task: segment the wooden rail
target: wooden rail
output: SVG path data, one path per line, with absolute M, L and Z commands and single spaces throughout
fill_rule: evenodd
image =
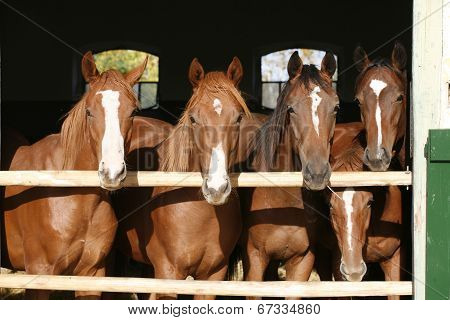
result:
M 265 282 L 211 281 L 192 281 L 130 278 L 62 276 L 9 274 L 0 275 L 0 287 L 6 288 L 117 292 L 167 293 L 190 294 L 201 295 L 205 294 L 231 296 L 292 297 L 334 297 L 359 296 L 412 295 L 412 282 L 299 282 L 287 281 Z M 100 187 L 97 171 L 0 171 L 0 185 L 9 186 L 16 185 L 48 187 Z M 412 185 L 412 173 L 407 171 L 399 172 L 337 172 L 332 174 L 330 184 L 335 187 L 360 186 Z M 122 186 L 129 187 L 170 186 L 175 187 L 199 187 L 202 183 L 202 178 L 199 172 L 129 172 Z M 301 172 L 259 172 L 257 173 L 243 173 L 231 175 L 232 185 L 240 187 L 300 187 L 304 184 Z
M 75 187 L 100 187 L 98 175 L 97 171 L 0 171 L 0 185 L 7 186 L 15 185 L 32 186 Z M 334 187 L 402 185 L 411 185 L 412 181 L 412 174 L 408 171 L 393 171 L 389 172 L 336 172 L 331 175 L 330 184 Z M 143 171 L 139 172 L 129 172 L 123 184 L 124 187 L 143 187 L 158 186 L 181 187 L 199 187 L 202 183 L 202 178 L 199 172 L 150 172 Z M 231 178 L 233 186 L 238 187 L 250 187 L 254 186 L 263 187 L 303 187 L 303 178 L 301 172 L 253 172 L 247 173 L 232 174 Z
M 407 281 L 365 282 L 315 282 L 279 281 L 264 282 L 246 281 L 199 281 L 149 279 L 135 278 L 66 276 L 4 274 L 0 276 L 0 287 L 8 288 L 87 291 L 120 292 L 153 293 L 160 293 L 167 294 L 171 293 L 203 295 L 243 296 L 280 297 L 310 297 L 314 298 L 322 297 L 375 296 L 398 295 L 412 295 L 412 282 Z

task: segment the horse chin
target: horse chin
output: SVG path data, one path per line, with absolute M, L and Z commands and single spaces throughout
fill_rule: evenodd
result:
M 215 206 L 219 206 L 224 204 L 228 201 L 231 191 L 231 186 L 228 186 L 226 190 L 224 192 L 220 193 L 215 193 L 213 194 L 208 192 L 202 188 L 202 193 L 205 200 L 210 204 Z
M 117 184 L 105 183 L 101 182 L 100 185 L 101 188 L 106 190 L 109 191 L 115 191 L 122 188 L 122 181 L 121 181 Z
M 321 182 L 311 182 L 306 180 L 305 179 L 303 183 L 306 188 L 307 189 L 313 191 L 320 191 L 325 189 L 328 183 L 327 179 Z
M 390 165 L 390 162 L 386 163 L 378 161 L 367 161 L 365 163 L 370 170 L 376 172 L 384 172 L 388 170 Z
M 355 274 L 347 275 L 343 274 L 343 276 L 346 281 L 353 282 L 361 282 L 364 276 L 365 275 Z
M 204 195 L 206 201 L 210 204 L 215 206 L 219 206 L 224 204 L 227 202 L 228 198 L 228 196 L 217 197 L 213 197 Z
M 100 177 L 100 187 L 103 189 L 110 191 L 115 191 L 122 188 L 123 184 L 124 178 L 114 179 L 116 180 L 105 179 L 102 177 Z

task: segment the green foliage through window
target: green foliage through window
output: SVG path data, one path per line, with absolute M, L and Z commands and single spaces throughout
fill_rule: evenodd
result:
M 143 75 L 140 80 L 142 82 L 158 82 L 159 78 L 159 57 L 144 52 L 132 50 L 124 50 L 107 50 L 93 55 L 98 69 L 101 72 L 110 69 L 114 69 L 124 73 L 128 72 L 142 63 L 146 55 L 149 57 L 148 63 Z
M 154 108 L 158 106 L 158 93 L 159 71 L 159 57 L 145 52 L 123 49 L 119 50 L 110 50 L 101 52 L 94 54 L 94 59 L 99 72 L 103 72 L 110 69 L 118 70 L 122 73 L 126 73 L 133 69 L 142 63 L 147 55 L 148 57 L 148 62 L 145 70 L 139 82 L 133 87 L 140 102 L 140 109 Z M 89 88 L 86 85 L 86 90 Z

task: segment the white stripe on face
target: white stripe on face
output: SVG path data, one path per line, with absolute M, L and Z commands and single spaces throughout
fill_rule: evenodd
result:
M 213 107 L 216 113 L 220 116 L 222 111 L 222 104 L 220 100 L 216 98 L 215 98 L 213 102 Z
M 317 85 L 312 91 L 310 95 L 310 97 L 312 100 L 312 105 L 311 109 L 312 113 L 312 120 L 314 127 L 315 131 L 319 137 L 319 126 L 318 107 L 322 99 L 321 98 L 318 94 L 320 91 L 320 89 Z
M 225 156 L 221 142 L 217 146 L 212 149 L 207 182 L 207 187 L 215 190 L 219 190 L 219 188 L 227 182 L 226 161 Z
M 353 188 L 346 188 L 344 192 L 343 191 L 343 196 L 342 198 L 344 202 L 346 215 L 346 227 L 347 237 L 348 249 L 351 250 L 352 246 L 352 230 L 353 226 L 352 222 L 353 204 L 353 199 L 355 192 Z
M 102 158 L 100 163 L 108 170 L 110 178 L 113 179 L 117 177 L 117 174 L 123 170 L 124 160 L 124 140 L 121 133 L 118 112 L 120 105 L 119 98 L 120 94 L 118 91 L 108 90 L 96 92 L 102 95 L 102 105 L 104 109 L 105 119 L 105 129 L 102 141 Z
M 373 79 L 370 84 L 370 86 L 376 96 L 377 103 L 376 108 L 375 117 L 377 128 L 378 135 L 377 138 L 378 150 L 380 150 L 380 147 L 382 143 L 382 137 L 381 116 L 381 109 L 379 103 L 379 97 L 381 93 L 381 92 L 387 85 L 386 83 L 380 80 Z

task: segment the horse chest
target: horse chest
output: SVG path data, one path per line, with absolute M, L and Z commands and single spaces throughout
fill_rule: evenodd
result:
M 401 243 L 399 238 L 390 237 L 386 237 L 368 236 L 367 247 L 365 255 L 365 260 L 368 262 L 378 262 L 387 258 L 391 257 L 394 253 L 400 246 Z

